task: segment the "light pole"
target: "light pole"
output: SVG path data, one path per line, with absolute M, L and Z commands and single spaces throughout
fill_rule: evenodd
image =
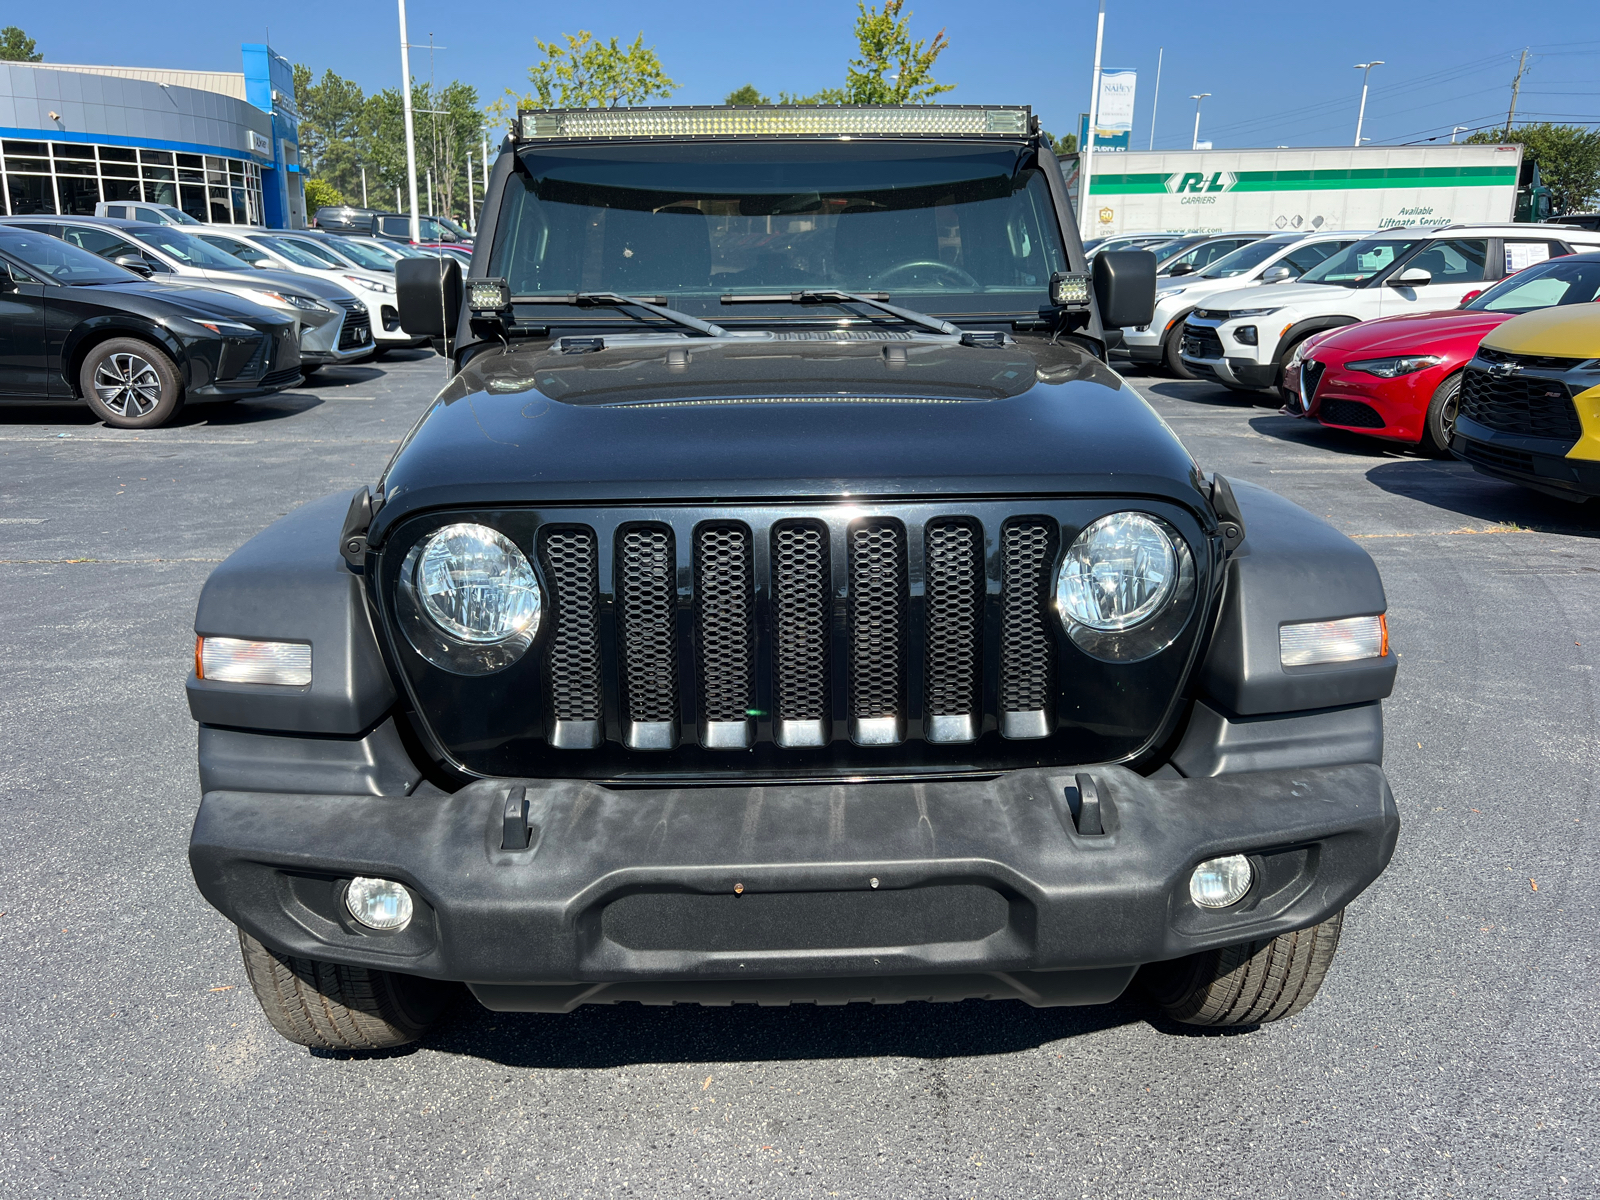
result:
M 1367 63 L 1355 64 L 1355 69 L 1362 69 L 1364 74 L 1358 121 L 1353 145 L 1359 149 L 1362 141 L 1361 131 L 1364 119 L 1364 113 L 1368 92 L 1368 76 L 1372 68 L 1384 64 L 1384 60 L 1374 60 Z
M 368 191 L 366 173 L 364 163 L 360 167 L 362 183 L 363 209 L 368 207 Z
M 1456 126 L 1452 129 L 1451 140 L 1450 138 L 1451 144 L 1456 144 L 1456 136 L 1459 132 L 1468 131 L 1470 127 Z
M 1196 111 L 1191 150 L 1198 150 L 1201 104 L 1204 98 L 1208 98 L 1211 93 L 1202 93 L 1189 97 L 1196 101 Z
M 468 211 L 468 229 L 475 231 L 476 222 L 473 190 L 474 186 L 472 167 L 473 156 L 469 153 L 465 156 Z
M 1100 0 L 1099 6 L 1094 64 L 1092 78 L 1092 93 L 1084 144 L 1079 147 L 1079 219 L 1082 236 L 1087 237 L 1092 235 L 1094 227 L 1090 217 L 1090 189 L 1092 174 L 1092 161 L 1098 115 L 1105 11 L 1104 0 Z
M 410 209 L 409 238 L 412 243 L 420 242 L 420 223 L 418 213 L 418 193 L 414 137 L 410 64 L 405 0 L 398 0 L 400 44 L 402 65 L 402 92 Z

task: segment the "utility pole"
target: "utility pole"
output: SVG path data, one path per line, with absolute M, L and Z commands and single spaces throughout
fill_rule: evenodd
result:
M 1204 98 L 1208 98 L 1211 93 L 1202 93 L 1189 97 L 1196 101 L 1196 110 L 1191 150 L 1198 150 L 1201 104 Z
M 1511 101 L 1504 136 L 1509 138 L 1515 114 L 1520 86 L 1520 81 L 1525 71 L 1527 56 L 1528 52 L 1526 47 L 1522 52 L 1517 73 L 1513 82 Z
M 427 188 L 428 214 L 432 216 L 434 212 L 433 195 L 433 174 L 430 168 L 426 173 Z
M 468 229 L 475 231 L 476 226 L 473 187 L 473 175 L 471 167 L 472 157 L 469 152 L 465 158 L 466 168 L 466 175 L 468 210 Z
M 360 166 L 362 185 L 363 208 L 369 207 L 368 200 L 368 191 L 366 173 L 364 164 Z
M 1150 135 L 1148 149 L 1153 151 L 1156 116 L 1158 111 L 1160 83 L 1162 70 L 1162 63 L 1164 55 L 1164 47 L 1159 47 L 1158 52 L 1158 66 L 1155 87 L 1154 101 L 1152 107 Z
M 1362 92 L 1354 143 L 1355 148 L 1359 148 L 1362 142 L 1362 128 L 1364 120 L 1364 114 L 1368 93 L 1368 76 L 1372 68 L 1384 64 L 1384 60 L 1375 60 L 1368 63 L 1354 65 L 1356 69 L 1360 69 L 1364 71 Z
M 412 102 L 412 93 L 406 13 L 406 0 L 398 0 L 402 70 L 402 91 L 407 169 L 410 206 L 409 238 L 412 243 L 420 242 L 420 223 L 418 213 L 418 195 Z
M 486 200 L 489 180 L 488 145 L 486 133 L 481 133 L 481 155 L 480 159 L 482 178 L 482 186 L 483 194 Z
M 1104 0 L 1100 0 L 1099 5 L 1090 108 L 1084 142 L 1079 148 L 1080 167 L 1079 174 L 1079 212 L 1080 230 L 1085 237 L 1092 235 L 1094 226 L 1089 216 L 1091 210 L 1090 193 L 1092 174 L 1092 160 L 1098 115 L 1105 11 Z

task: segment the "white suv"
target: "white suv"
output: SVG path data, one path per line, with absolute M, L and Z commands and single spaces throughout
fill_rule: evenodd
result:
M 1600 233 L 1555 225 L 1508 224 L 1394 228 L 1362 240 L 1325 260 L 1294 284 L 1259 285 L 1211 296 L 1185 320 L 1180 359 L 1194 374 L 1242 391 L 1281 387 L 1284 367 L 1302 340 L 1322 330 L 1380 317 L 1457 308 L 1466 295 L 1531 263 L 1572 252 L 1600 248 Z
M 1158 280 L 1154 315 L 1150 325 L 1124 330 L 1122 343 L 1113 353 L 1130 358 L 1134 363 L 1164 364 L 1168 372 L 1182 378 L 1196 377 L 1180 362 L 1180 343 L 1185 318 L 1206 298 L 1256 282 L 1273 285 L 1295 280 L 1336 252 L 1369 235 L 1362 230 L 1333 233 L 1296 233 L 1271 235 L 1242 246 L 1195 273 Z

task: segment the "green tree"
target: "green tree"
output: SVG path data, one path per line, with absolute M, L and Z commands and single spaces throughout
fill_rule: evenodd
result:
M 419 204 L 426 208 L 426 178 L 429 171 L 433 173 L 435 213 L 466 215 L 466 154 L 473 153 L 476 181 L 482 168 L 475 163 L 483 121 L 475 87 L 454 80 L 444 87 L 414 84 L 412 97 Z M 386 89 L 369 96 L 363 112 L 365 134 L 361 144 L 376 207 L 384 207 L 396 187 L 405 195 L 407 184 L 402 95 L 398 89 Z
M 37 62 L 43 61 L 42 53 L 37 52 L 35 40 L 27 36 L 23 30 L 16 26 L 6 26 L 0 29 L 0 60 L 8 61 Z
M 943 29 L 929 42 L 913 39 L 910 32 L 910 9 L 901 16 L 904 0 L 884 0 L 882 12 L 858 0 L 859 15 L 854 26 L 861 56 L 849 62 L 845 89 L 852 104 L 887 104 L 928 103 L 936 96 L 954 90 L 956 85 L 935 83 L 932 73 L 934 63 L 949 43 Z
M 629 46 L 620 46 L 615 36 L 607 42 L 597 41 L 589 31 L 581 30 L 578 35 L 563 34 L 566 44 L 535 42 L 544 57 L 527 70 L 533 91 L 522 96 L 507 88 L 506 97 L 490 106 L 491 112 L 510 117 L 510 108 L 547 108 L 610 107 L 641 104 L 653 98 L 668 98 L 679 85 L 667 76 L 654 48 L 643 47 L 642 32 Z
M 754 105 L 771 105 L 770 97 L 758 91 L 753 84 L 748 83 L 727 94 L 723 104 L 732 106 L 739 105 L 747 106 Z
M 1600 131 L 1573 125 L 1559 125 L 1543 122 L 1519 126 L 1507 132 L 1501 129 L 1479 131 L 1469 136 L 1467 142 L 1481 144 L 1522 144 L 1526 157 L 1538 164 L 1543 183 L 1551 189 L 1555 214 L 1583 211 L 1593 206 L 1600 197 Z
M 294 68 L 296 102 L 299 113 L 300 149 L 303 163 L 331 186 L 346 195 L 360 196 L 360 171 L 365 149 L 367 99 L 359 85 L 327 69 L 319 82 L 314 82 L 309 68 L 297 63 Z
M 345 198 L 342 193 L 323 179 L 314 177 L 305 179 L 304 191 L 307 213 L 314 215 L 317 210 L 324 207 L 341 205 L 345 203 Z
M 1044 130 L 1043 135 L 1047 140 L 1058 157 L 1065 155 L 1077 153 L 1077 135 L 1069 133 L 1063 137 L 1058 137 Z

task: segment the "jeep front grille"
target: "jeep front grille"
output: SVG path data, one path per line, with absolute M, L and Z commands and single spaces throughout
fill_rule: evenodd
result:
M 901 740 L 901 720 L 904 714 L 905 620 L 905 552 L 903 531 L 898 521 L 878 520 L 859 524 L 849 532 L 849 708 L 852 740 L 863 745 L 893 745 Z
M 1002 537 L 1004 558 L 1000 688 L 1001 729 L 1005 736 L 1018 738 L 1047 736 L 1049 730 L 1048 698 L 1051 690 L 1053 647 L 1046 621 L 1046 570 L 1054 561 L 1055 553 L 1052 523 L 1039 519 L 1022 519 L 1006 523 Z
M 774 638 L 773 668 L 775 708 L 774 741 L 787 748 L 825 745 L 832 706 L 830 665 L 832 586 L 828 528 L 816 521 L 782 523 L 773 531 L 771 565 Z
M 668 749 L 677 744 L 678 689 L 676 611 L 676 566 L 672 531 L 664 527 L 645 526 L 627 529 L 619 540 L 618 609 L 625 711 L 624 742 L 632 749 Z
M 588 528 L 546 527 L 541 537 L 541 558 L 547 582 L 553 594 L 553 627 L 547 647 L 547 692 L 552 724 L 548 735 L 553 745 L 567 749 L 592 749 L 602 741 L 603 691 L 599 629 L 599 587 L 595 533 Z
M 966 742 L 976 738 L 980 697 L 979 686 L 984 578 L 982 533 L 970 521 L 950 520 L 931 523 L 926 534 L 925 738 L 934 742 Z
M 745 749 L 753 742 L 753 577 L 749 529 L 736 523 L 703 526 L 698 532 L 696 549 L 698 658 L 707 747 L 721 749 Z

